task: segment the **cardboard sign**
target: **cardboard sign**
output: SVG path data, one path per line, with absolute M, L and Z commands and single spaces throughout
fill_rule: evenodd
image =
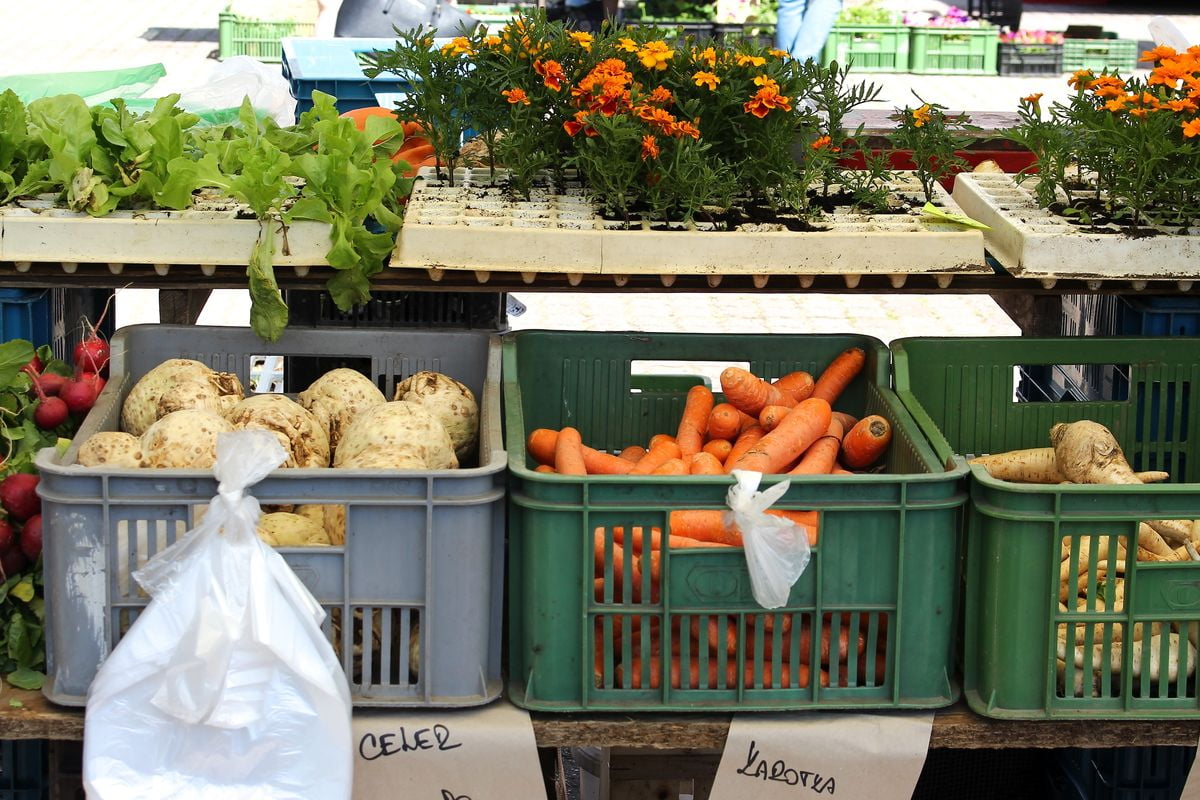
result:
M 541 797 L 545 795 L 532 725 L 528 713 L 501 700 L 478 709 L 428 710 L 409 712 L 355 712 L 353 723 L 355 754 L 353 798 L 357 800 L 497 800 Z
M 1200 769 L 1197 768 L 1200 764 L 1193 763 L 1190 770 L 1182 792 L 1180 796 L 1180 800 L 1200 800 Z M 1196 760 L 1200 763 L 1200 757 Z
M 840 714 L 810 713 L 790 715 L 738 715 L 733 718 L 711 795 L 711 800 L 769 800 L 820 795 L 857 800 L 910 800 L 927 756 L 933 718 L 932 712 L 920 714 Z

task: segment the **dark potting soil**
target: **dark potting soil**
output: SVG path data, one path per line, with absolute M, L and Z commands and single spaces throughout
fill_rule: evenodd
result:
M 1122 235 L 1132 238 L 1148 238 L 1160 235 L 1161 231 L 1155 228 L 1143 227 L 1133 228 L 1125 219 L 1113 219 L 1104 200 L 1097 198 L 1077 198 L 1072 206 L 1059 202 L 1050 205 L 1048 210 L 1064 218 L 1074 227 L 1080 231 L 1099 234 Z M 1067 213 L 1072 209 L 1085 212 L 1089 219 L 1085 222 L 1078 213 Z

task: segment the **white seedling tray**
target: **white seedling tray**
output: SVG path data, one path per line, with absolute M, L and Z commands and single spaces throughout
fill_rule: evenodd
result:
M 576 184 L 557 192 L 535 189 L 528 201 L 513 201 L 491 181 L 488 169 L 457 169 L 453 188 L 435 180 L 432 168 L 424 168 L 416 183 L 390 266 L 426 270 L 435 281 L 447 270 L 472 270 L 484 282 L 492 272 L 521 272 L 529 283 L 540 273 L 566 273 L 575 284 L 585 275 L 613 275 L 618 283 L 632 275 L 658 274 L 668 286 L 678 274 L 708 275 L 712 284 L 724 275 L 768 276 L 795 273 L 806 286 L 818 275 L 844 275 L 850 287 L 864 274 L 887 274 L 898 287 L 910 274 L 938 274 L 946 286 L 954 274 L 991 271 L 985 264 L 981 232 L 921 215 L 919 211 L 897 214 L 864 214 L 841 208 L 812 223 L 824 230 L 798 232 L 765 225 L 734 231 L 718 231 L 672 223 L 669 230 L 654 230 L 650 221 L 640 220 L 637 230 L 604 218 Z M 892 191 L 919 198 L 921 190 L 911 173 L 898 173 Z M 960 210 L 939 186 L 936 205 L 951 213 Z
M 19 271 L 28 270 L 31 263 L 62 263 L 69 273 L 77 263 L 107 263 L 114 273 L 120 273 L 125 264 L 154 264 L 163 275 L 170 265 L 198 265 L 209 274 L 219 265 L 246 265 L 261 228 L 249 209 L 226 197 L 201 192 L 191 208 L 181 211 L 156 210 L 138 211 L 119 210 L 99 218 L 57 207 L 46 197 L 0 208 L 0 261 L 15 263 Z M 275 265 L 304 267 L 328 265 L 324 257 L 330 246 L 330 225 L 305 220 L 288 226 L 284 235 L 281 224 L 276 221 Z
M 1009 174 L 963 174 L 957 175 L 953 197 L 965 213 L 991 227 L 984 234 L 988 250 L 1012 275 L 1040 279 L 1049 289 L 1058 278 L 1084 279 L 1094 282 L 1106 280 L 1175 280 L 1190 287 L 1200 273 L 1200 228 L 1190 228 L 1188 235 L 1179 235 L 1179 226 L 1157 228 L 1159 235 L 1132 238 L 1110 225 L 1111 233 L 1081 230 L 1081 226 L 1040 206 L 1033 195 L 1038 179 L 1032 176 L 1019 185 Z

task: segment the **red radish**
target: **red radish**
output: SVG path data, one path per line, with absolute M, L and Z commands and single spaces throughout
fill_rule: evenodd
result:
M 6 579 L 21 572 L 28 565 L 28 560 L 22 552 L 20 548 L 14 547 L 0 557 L 0 569 Z
M 95 381 L 67 380 L 63 385 L 59 395 L 66 404 L 72 414 L 84 414 L 92 408 L 95 402 L 97 394 Z
M 17 542 L 17 537 L 14 527 L 6 520 L 0 520 L 0 553 L 5 553 L 12 549 Z
M 31 517 L 25 522 L 20 535 L 19 543 L 20 551 L 32 562 L 37 560 L 42 551 L 42 518 L 39 514 Z
M 65 402 L 60 397 L 47 397 L 39 401 L 34 413 L 34 421 L 38 428 L 45 430 L 53 430 L 67 421 L 70 412 Z
M 35 353 L 31 361 L 22 367 L 22 371 L 28 373 L 31 377 L 35 377 L 42 372 L 43 366 L 39 356 Z
M 73 352 L 73 359 L 77 371 L 98 373 L 107 365 L 110 355 L 109 345 L 93 331 L 91 335 L 76 345 Z
M 38 476 L 25 473 L 13 473 L 0 482 L 0 503 L 14 520 L 23 521 L 35 515 L 40 513 L 40 498 L 35 491 L 39 481 Z
M 106 380 L 101 376 L 95 373 L 89 372 L 83 372 L 76 376 L 76 381 L 83 383 L 93 385 L 97 398 L 106 384 Z
M 38 376 L 34 379 L 34 387 L 39 396 L 57 396 L 61 390 L 63 385 L 67 379 L 63 376 L 52 373 L 45 373 Z

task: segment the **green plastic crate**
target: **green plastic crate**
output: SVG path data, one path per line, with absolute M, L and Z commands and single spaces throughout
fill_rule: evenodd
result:
M 902 25 L 836 24 L 826 40 L 823 52 L 823 62 L 827 64 L 835 60 L 839 65 L 850 64 L 856 72 L 903 72 L 909 69 L 909 29 Z
M 997 74 L 998 28 L 992 26 L 951 28 L 911 27 L 910 56 L 909 72 L 919 74 Z
M 1112 39 L 1065 39 L 1063 46 L 1063 71 L 1070 72 L 1087 69 L 1096 72 L 1107 70 L 1111 72 L 1117 71 L 1127 74 L 1135 70 L 1138 62 L 1138 44 L 1137 40 Z
M 286 37 L 314 35 L 315 22 L 288 21 L 264 21 L 251 19 L 226 11 L 219 14 L 219 56 L 222 60 L 235 56 L 247 56 L 264 62 L 277 63 L 281 62 L 281 40 Z
M 1152 648 L 1142 648 L 1135 679 L 1133 648 L 1122 649 L 1119 671 L 1102 669 L 1113 652 L 1111 637 L 1137 623 L 1175 624 L 1181 631 L 1200 623 L 1200 564 L 1129 562 L 1122 607 L 1098 612 L 1094 604 L 1061 612 L 1058 602 L 1063 541 L 1076 553 L 1084 541 L 1096 548 L 1105 539 L 1115 555 L 1117 540 L 1135 541 L 1139 519 L 1200 519 L 1200 460 L 1193 446 L 1200 438 L 1200 350 L 1193 339 L 1141 338 L 1038 339 L 1021 338 L 903 339 L 892 343 L 897 392 L 941 457 L 995 453 L 1047 445 L 1052 424 L 1089 418 L 1111 429 L 1135 470 L 1166 470 L 1177 483 L 1138 486 L 1032 485 L 996 480 L 980 467 L 971 467 L 971 506 L 968 521 L 965 616 L 964 695 L 979 714 L 1000 718 L 1175 718 L 1200 716 L 1193 659 L 1179 665 L 1184 679 L 1172 681 L 1166 669 L 1155 675 L 1142 662 Z M 1017 365 L 1128 365 L 1128 399 L 1079 402 L 1017 402 Z M 1083 632 L 1078 668 L 1073 653 L 1059 675 L 1057 638 L 1060 630 L 1071 640 Z M 1102 578 L 1094 562 L 1073 587 L 1096 597 Z M 1102 650 L 1089 664 L 1090 645 Z M 1114 555 L 1105 569 L 1116 569 Z M 1101 674 L 1090 678 L 1097 663 Z
M 509 588 L 510 620 L 509 698 L 522 707 L 551 711 L 701 711 L 717 709 L 807 709 L 930 708 L 950 705 L 959 694 L 952 676 L 959 563 L 959 525 L 965 501 L 965 466 L 959 461 L 945 469 L 889 387 L 889 352 L 879 340 L 864 336 L 612 334 L 525 331 L 504 337 L 505 432 L 510 444 Z M 594 530 L 604 529 L 603 569 L 613 569 L 612 528 L 667 529 L 670 510 L 725 507 L 731 477 L 563 476 L 536 473 L 523 445 L 529 430 L 576 426 L 587 444 L 611 452 L 676 428 L 687 389 L 731 364 L 742 364 L 770 379 L 797 369 L 817 371 L 850 345 L 868 352 L 867 369 L 848 388 L 838 407 L 854 414 L 879 413 L 893 421 L 894 435 L 884 474 L 846 476 L 796 476 L 777 508 L 820 511 L 820 541 L 785 607 L 768 613 L 755 603 L 742 550 L 716 549 L 664 550 L 658 588 L 644 571 L 637 600 L 630 580 L 619 597 L 594 595 Z M 819 646 L 825 630 L 837 642 L 843 630 L 856 631 L 845 657 L 828 663 L 829 687 L 803 680 L 800 665 L 821 663 Z M 668 656 L 679 638 L 679 680 L 653 680 L 651 665 L 670 676 Z M 671 631 L 705 631 L 693 646 Z M 642 372 L 691 375 L 633 376 L 635 361 L 648 362 Z M 735 652 L 715 643 L 732 628 Z M 615 662 L 614 637 L 626 663 Z M 691 367 L 707 361 L 710 372 Z

